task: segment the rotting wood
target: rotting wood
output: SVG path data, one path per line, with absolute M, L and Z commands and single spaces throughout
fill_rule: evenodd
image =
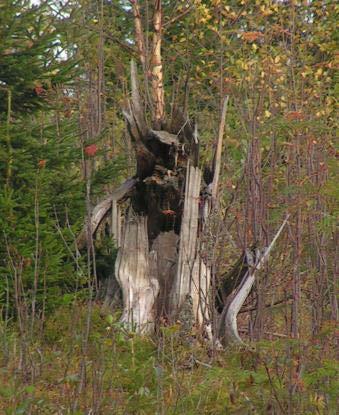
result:
M 154 130 L 150 130 L 149 135 L 150 133 L 150 136 L 155 138 L 160 142 L 164 144 L 169 146 L 173 145 L 177 146 L 179 145 L 179 141 L 176 134 L 172 134 L 166 131 L 161 130 L 159 131 Z
M 146 333 L 152 331 L 154 327 L 154 306 L 155 300 L 159 292 L 159 284 L 157 280 L 151 273 L 150 261 L 151 262 L 147 232 L 147 218 L 143 216 L 138 216 L 130 211 L 127 221 L 122 243 L 118 253 L 115 270 L 116 277 L 122 289 L 123 297 L 123 314 L 121 320 L 129 329 L 134 330 L 140 333 Z
M 115 245 L 118 249 L 121 245 L 121 230 L 122 232 L 121 225 L 121 209 L 117 199 L 113 197 L 112 201 L 112 205 L 111 226 L 111 236 L 115 243 Z
M 172 231 L 160 233 L 153 242 L 151 250 L 155 255 L 156 261 L 156 274 L 158 275 L 158 279 L 160 290 L 156 303 L 157 315 L 168 319 L 170 315 L 170 306 L 169 302 L 176 271 L 177 267 L 177 245 L 179 236 L 172 230 Z

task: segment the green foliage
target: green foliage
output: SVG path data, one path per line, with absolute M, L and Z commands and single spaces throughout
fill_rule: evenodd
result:
M 162 412 L 168 414 L 182 413 L 189 414 L 262 414 L 271 411 L 278 414 L 285 414 L 289 408 L 293 414 L 307 413 L 336 414 L 338 366 L 335 360 L 335 349 L 317 348 L 297 340 L 266 341 L 255 344 L 255 350 L 237 349 L 215 352 L 213 359 L 206 345 L 197 343 L 187 347 L 179 340 L 177 326 L 161 328 L 162 335 L 156 338 L 138 336 L 125 330 L 118 322 L 118 315 L 109 315 L 105 317 L 99 307 L 94 306 L 90 314 L 91 328 L 84 353 L 84 334 L 88 316 L 88 306 L 79 302 L 67 307 L 61 307 L 47 318 L 43 340 L 38 340 L 29 352 L 31 361 L 40 367 L 34 383 L 24 384 L 22 380 L 12 381 L 11 368 L 19 355 L 14 345 L 18 339 L 8 340 L 9 364 L 6 370 L 0 370 L 0 409 L 29 408 L 36 414 L 50 413 L 56 410 L 63 414 L 72 413 L 87 413 L 95 404 L 100 413 L 152 414 Z M 79 395 L 78 390 L 81 379 L 81 362 L 84 358 L 86 373 L 85 394 Z M 74 398 L 79 405 L 74 409 Z
M 58 26 L 58 21 L 49 11 L 49 2 L 41 2 L 39 6 L 32 7 L 30 1 L 24 0 L 15 1 L 5 0 L 0 7 L 0 38 L 2 39 L 0 47 L 0 113 L 5 114 L 7 107 L 7 98 L 9 89 L 12 95 L 12 111 L 16 113 L 27 113 L 46 106 L 46 102 L 43 97 L 47 91 L 55 85 L 70 80 L 73 74 L 70 70 L 74 65 L 73 61 L 60 60 L 57 55 L 65 46 L 62 41 L 62 30 Z
M 67 247 L 58 232 L 62 233 L 70 247 L 74 242 L 72 234 L 77 232 L 82 222 L 79 213 L 83 212 L 83 187 L 76 171 L 81 155 L 80 151 L 74 144 L 74 136 L 68 132 L 70 127 L 65 125 L 65 133 L 59 143 L 55 138 L 56 132 L 53 126 L 39 127 L 39 118 L 18 119 L 10 128 L 12 152 L 11 157 L 11 177 L 6 179 L 6 166 L 9 162 L 7 152 L 0 153 L 0 166 L 2 173 L 0 196 L 1 262 L 2 277 L 1 284 L 7 281 L 9 287 L 2 286 L 1 289 L 14 289 L 14 274 L 23 281 L 25 290 L 32 293 L 34 277 L 39 278 L 37 296 L 39 303 L 48 296 L 48 304 L 57 304 L 61 297 L 62 292 L 75 286 L 76 278 Z M 0 129 L 0 143 L 4 145 L 6 133 Z M 69 230 L 67 223 L 71 224 Z

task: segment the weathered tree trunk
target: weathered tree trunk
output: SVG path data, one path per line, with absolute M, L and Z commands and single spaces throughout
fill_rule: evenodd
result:
M 135 215 L 130 211 L 127 220 L 122 245 L 117 256 L 115 275 L 122 289 L 124 308 L 121 321 L 127 325 L 130 329 L 134 329 L 141 333 L 149 332 L 154 326 L 154 304 L 159 292 L 159 285 L 157 275 L 151 275 L 155 268 L 150 264 L 154 260 L 149 251 L 149 247 L 147 229 L 147 217 Z
M 162 21 L 161 0 L 155 0 L 153 20 L 153 43 L 150 60 L 151 66 L 151 82 L 153 102 L 152 125 L 147 125 L 143 103 L 139 91 L 136 64 L 131 62 L 131 99 L 124 113 L 136 156 L 136 175 L 94 209 L 90 228 L 94 234 L 100 220 L 111 210 L 112 214 L 112 232 L 119 248 L 115 269 L 115 274 L 123 293 L 123 309 L 122 322 L 141 333 L 149 332 L 157 322 L 164 320 L 176 321 L 189 314 L 192 321 L 181 322 L 188 328 L 194 324 L 212 338 L 210 315 L 216 303 L 210 292 L 211 276 L 211 265 L 201 254 L 205 248 L 202 236 L 210 214 L 215 209 L 221 165 L 221 156 L 228 97 L 225 98 L 220 121 L 218 138 L 212 169 L 204 172 L 204 179 L 199 166 L 199 143 L 196 125 L 192 126 L 188 118 L 176 108 L 172 108 L 172 120 L 166 120 L 161 55 Z M 271 245 L 264 255 L 257 258 L 237 284 L 222 314 L 220 334 L 236 341 L 241 341 L 237 331 L 236 317 L 252 287 L 255 273 L 270 250 Z M 138 1 L 134 0 L 132 4 L 135 21 L 136 43 L 145 75 L 148 65 L 141 19 Z M 122 231 L 119 202 L 129 198 L 128 214 Z M 78 241 L 81 246 L 81 236 Z
M 192 309 L 192 322 L 212 339 L 212 332 L 210 318 L 211 310 L 215 305 L 215 299 L 210 297 L 211 267 L 200 254 L 204 248 L 201 236 L 213 206 L 211 187 L 217 188 L 217 181 L 214 175 L 220 171 L 221 141 L 222 133 L 219 137 L 212 175 L 203 182 L 201 170 L 198 166 L 199 154 L 199 144 L 196 129 L 192 128 L 189 121 L 177 109 L 167 131 L 153 129 L 147 126 L 138 90 L 135 66 L 132 62 L 131 70 L 132 80 L 132 100 L 125 114 L 128 127 L 136 153 L 137 171 L 136 176 L 126 182 L 115 192 L 93 210 L 91 228 L 93 233 L 101 220 L 111 207 L 113 234 L 120 247 L 115 269 L 115 275 L 123 293 L 123 309 L 122 322 L 141 333 L 152 331 L 155 324 L 162 319 L 176 321 L 182 315 L 181 310 L 189 303 Z M 286 223 L 286 219 L 269 247 L 262 256 L 257 250 L 254 258 L 247 252 L 247 271 L 235 285 L 233 293 L 229 297 L 221 316 L 221 322 L 218 335 L 228 343 L 241 342 L 237 327 L 237 316 L 254 283 L 255 272 L 259 270 Z M 121 227 L 119 201 L 129 199 L 128 214 L 122 231 Z

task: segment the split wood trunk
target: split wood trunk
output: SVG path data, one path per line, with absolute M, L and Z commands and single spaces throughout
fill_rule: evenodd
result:
M 112 233 L 119 251 L 115 266 L 115 276 L 122 290 L 123 304 L 122 322 L 128 327 L 140 333 L 152 332 L 156 323 L 179 320 L 185 327 L 197 326 L 212 340 L 211 316 L 215 306 L 215 299 L 211 297 L 211 264 L 200 253 L 204 251 L 203 232 L 217 197 L 222 142 L 228 98 L 224 102 L 213 166 L 202 174 L 199 164 L 199 142 L 196 126 L 175 107 L 172 112 L 172 119 L 166 123 L 162 116 L 155 119 L 151 127 L 147 124 L 138 86 L 136 66 L 131 62 L 131 99 L 124 114 L 135 152 L 136 166 L 136 175 L 99 204 L 93 211 L 90 228 L 94 233 L 103 217 L 111 210 L 112 214 Z M 258 250 L 254 258 L 247 252 L 247 260 L 240 270 L 241 277 L 224 303 L 218 333 L 212 333 L 227 342 L 241 342 L 237 327 L 237 316 L 255 281 L 255 273 L 261 266 L 286 223 L 286 219 L 268 249 L 262 255 Z M 83 246 L 86 232 L 84 230 L 78 239 L 79 247 Z M 120 202 L 127 202 L 128 206 L 124 213 Z

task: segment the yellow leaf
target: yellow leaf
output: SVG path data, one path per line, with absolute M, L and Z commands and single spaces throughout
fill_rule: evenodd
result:
M 319 68 L 316 72 L 316 74 L 315 72 L 316 77 L 320 77 L 323 73 L 323 69 L 321 68 Z

